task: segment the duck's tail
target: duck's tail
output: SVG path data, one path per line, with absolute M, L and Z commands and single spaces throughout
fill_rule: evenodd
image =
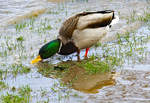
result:
M 114 26 L 113 25 L 118 23 L 119 21 L 119 16 L 117 15 L 115 15 L 114 18 L 110 24 L 110 26 Z
M 109 31 L 110 31 L 110 29 L 113 25 L 118 23 L 119 21 L 119 16 L 117 15 L 116 14 L 110 24 L 106 26 L 106 30 Z

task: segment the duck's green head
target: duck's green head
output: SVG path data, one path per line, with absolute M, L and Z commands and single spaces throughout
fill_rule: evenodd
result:
M 52 56 L 58 52 L 61 44 L 61 41 L 58 39 L 51 41 L 46 44 L 40 48 L 39 53 L 39 54 L 36 59 L 32 60 L 31 63 L 32 64 L 36 63 L 43 60 L 44 59 L 46 59 Z

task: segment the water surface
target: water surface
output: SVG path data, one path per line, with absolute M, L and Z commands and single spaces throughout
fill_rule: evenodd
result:
M 118 0 L 56 0 L 5 0 L 1 0 L 0 9 L 0 70 L 4 71 L 8 69 L 9 74 L 6 79 L 1 79 L 11 87 L 15 87 L 18 88 L 24 85 L 29 85 L 32 90 L 31 96 L 32 95 L 31 103 L 36 103 L 37 101 L 41 101 L 41 103 L 49 98 L 51 101 L 48 103 L 78 103 L 94 103 L 113 102 L 117 103 L 121 101 L 130 103 L 134 102 L 139 103 L 143 102 L 148 103 L 150 102 L 150 81 L 150 61 L 150 54 L 146 59 L 139 63 L 125 63 L 123 68 L 119 68 L 113 73 L 99 74 L 90 76 L 82 74 L 83 73 L 82 69 L 78 68 L 73 68 L 62 78 L 55 77 L 51 75 L 44 75 L 40 72 L 38 67 L 30 64 L 30 61 L 37 56 L 39 48 L 44 44 L 49 41 L 56 38 L 58 34 L 59 29 L 63 21 L 70 16 L 76 14 L 77 12 L 88 11 L 100 10 L 107 9 L 112 9 L 116 11 L 115 13 L 120 16 L 120 22 L 112 28 L 112 29 L 108 34 L 102 41 L 102 43 L 106 42 L 111 43 L 115 42 L 117 32 L 123 34 L 128 31 L 129 32 L 135 29 L 137 36 L 146 35 L 150 34 L 149 24 L 144 24 L 138 21 L 132 22 L 128 20 L 131 19 L 131 15 L 134 11 L 136 15 L 143 15 L 144 11 L 148 10 L 150 3 L 148 0 L 131 0 L 133 1 L 125 0 L 120 1 Z M 27 74 L 19 74 L 14 78 L 11 74 L 13 70 L 13 65 L 18 65 L 18 63 L 28 67 L 32 70 Z M 48 59 L 49 63 L 56 63 L 62 60 L 66 61 L 73 56 L 72 60 L 76 60 L 75 53 L 69 57 L 64 57 L 57 55 L 52 58 Z M 74 81 L 72 87 L 66 86 L 62 86 L 62 82 L 68 83 L 66 82 L 73 80 L 75 76 L 79 77 L 80 79 Z M 90 55 L 102 52 L 100 48 L 92 48 L 89 53 Z M 150 50 L 149 43 L 144 44 L 148 47 L 148 51 Z M 81 53 L 81 57 L 83 60 L 84 49 Z M 19 41 L 18 40 L 19 37 L 23 37 L 23 40 Z M 6 93 L 5 91 L 0 93 L 1 95 Z M 43 90 L 46 94 L 42 96 Z

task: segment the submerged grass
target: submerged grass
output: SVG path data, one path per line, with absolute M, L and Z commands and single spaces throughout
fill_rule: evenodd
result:
M 15 25 L 16 31 L 17 32 L 19 33 L 26 29 L 27 30 L 31 32 L 41 33 L 43 33 L 41 34 L 46 33 L 46 31 L 48 31 L 52 29 L 52 26 L 50 25 L 51 23 L 50 24 L 50 19 L 46 18 L 41 20 L 37 23 L 36 21 L 37 21 L 35 17 L 33 18 L 32 18 L 23 22 L 19 24 L 17 24 Z
M 2 103 L 26 103 L 28 102 L 24 102 L 24 98 L 19 96 L 15 94 L 11 94 L 7 93 L 6 96 L 3 96 L 1 97 Z
M 30 103 L 31 94 L 30 94 L 32 90 L 31 90 L 29 86 L 27 85 L 28 86 L 24 86 L 18 89 L 18 92 L 13 94 L 12 93 L 8 93 L 8 91 L 6 95 L 2 95 L 1 98 L 1 102 L 4 103 Z
M 6 82 L 0 81 L 0 91 L 4 89 L 8 88 L 7 84 L 4 83 Z
M 7 78 L 8 73 L 8 69 L 4 70 L 0 70 L 0 80 L 3 80 Z
M 139 15 L 138 20 L 146 22 L 149 22 L 150 20 L 150 13 L 145 11 L 144 14 L 144 16 L 140 16 Z
M 8 68 L 5 70 L 0 70 L 0 80 L 5 80 L 8 76 L 13 75 L 11 76 L 15 77 L 19 74 L 26 74 L 30 72 L 31 70 L 29 67 L 25 66 L 22 64 L 17 64 L 15 63 L 11 65 L 5 68 Z
M 23 42 L 24 41 L 24 37 L 22 36 L 18 36 L 20 37 L 16 38 L 17 42 Z
M 144 62 L 150 53 L 147 48 L 147 45 L 146 45 L 150 40 L 150 35 L 146 34 L 148 35 L 144 35 L 142 34 L 136 35 L 136 33 L 134 32 L 131 33 L 127 32 L 123 37 L 122 34 L 117 34 L 117 40 L 113 42 L 109 43 L 104 43 L 102 44 L 100 43 L 95 46 L 100 46 L 102 53 L 98 54 L 97 52 L 97 54 L 101 59 L 102 57 L 104 61 L 107 61 L 107 63 L 110 63 L 111 61 L 111 65 L 114 65 L 114 67 L 121 66 L 125 63 L 132 64 Z
M 138 21 L 146 22 L 145 23 L 150 21 L 150 13 L 148 12 L 149 8 L 147 8 L 148 10 L 143 12 L 145 13 L 141 15 L 137 15 L 137 12 L 134 10 L 132 10 L 130 16 L 126 18 L 127 20 L 127 24 L 130 23 Z
M 15 27 L 16 31 L 19 32 L 25 28 L 28 27 L 33 26 L 33 25 L 35 21 L 35 17 L 34 17 L 30 18 L 30 19 L 27 23 L 26 21 L 19 24 L 16 24 Z
M 12 69 L 12 73 L 15 78 L 19 72 L 21 74 L 26 74 L 30 72 L 31 69 L 29 67 L 25 66 L 22 64 L 13 64 L 9 67 Z

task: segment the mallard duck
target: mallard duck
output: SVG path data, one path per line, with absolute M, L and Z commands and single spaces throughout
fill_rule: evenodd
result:
M 59 34 L 56 40 L 53 40 L 44 45 L 39 51 L 39 54 L 36 59 L 32 60 L 31 62 L 32 64 L 42 60 L 50 57 L 57 53 L 61 55 L 67 55 L 77 52 L 77 58 L 79 62 L 80 60 L 80 50 L 82 49 L 86 49 L 85 56 L 86 59 L 87 57 L 87 56 L 89 48 L 95 44 L 103 38 L 106 34 L 108 30 L 112 25 L 117 23 L 119 21 L 119 17 L 114 14 L 114 11 L 110 10 L 105 10 L 105 11 L 87 12 L 85 12 L 79 13 L 67 19 L 62 25 L 59 31 Z

